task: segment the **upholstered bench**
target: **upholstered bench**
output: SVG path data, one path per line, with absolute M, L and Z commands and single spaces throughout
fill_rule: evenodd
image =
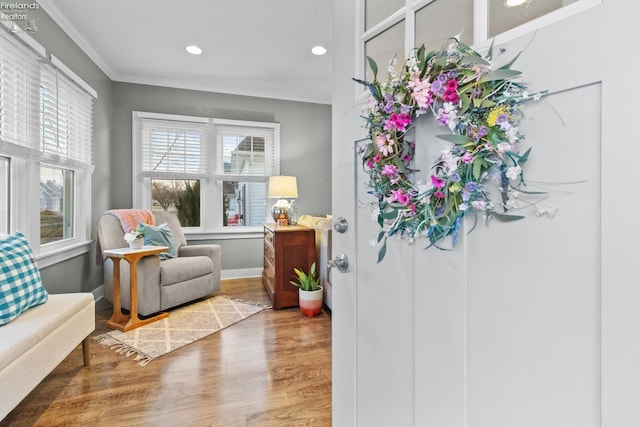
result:
M 45 303 L 29 309 L 8 324 L 0 326 L 0 420 L 4 417 L 19 403 L 62 361 L 82 342 L 84 355 L 84 364 L 89 365 L 89 335 L 95 328 L 95 312 L 93 295 L 89 293 L 72 293 L 70 294 L 50 294 Z
M 84 355 L 84 364 L 89 365 L 88 335 L 95 329 L 95 312 L 93 295 L 89 293 L 76 293 L 49 295 L 43 285 L 35 259 L 26 237 L 20 231 L 9 235 L 0 235 L 0 421 L 19 403 L 67 356 L 82 342 Z

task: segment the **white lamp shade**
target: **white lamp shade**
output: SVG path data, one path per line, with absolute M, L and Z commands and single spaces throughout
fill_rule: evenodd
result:
M 271 198 L 298 198 L 297 181 L 295 176 L 269 176 L 268 197 Z

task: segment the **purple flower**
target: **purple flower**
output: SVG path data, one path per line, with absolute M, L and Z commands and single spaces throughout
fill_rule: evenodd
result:
M 381 173 L 386 176 L 390 176 L 389 177 L 397 175 L 398 169 L 395 165 L 384 165 Z
M 458 173 L 455 173 L 451 174 L 450 178 L 452 182 L 460 182 L 461 178 L 459 174 Z
M 478 187 L 478 186 L 475 182 L 471 181 L 465 185 L 465 187 L 466 191 L 471 192 L 469 193 L 476 191 Z
M 489 131 L 489 130 L 486 126 L 482 126 L 478 129 L 478 133 L 480 137 L 484 137 L 484 136 L 488 135 Z

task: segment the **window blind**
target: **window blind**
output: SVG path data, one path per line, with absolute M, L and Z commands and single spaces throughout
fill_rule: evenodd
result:
M 194 123 L 146 118 L 137 118 L 137 130 L 139 134 L 138 139 L 141 143 L 137 145 L 140 168 L 139 177 L 167 179 L 206 179 L 210 177 L 207 168 L 207 164 L 209 133 L 208 123 Z
M 0 141 L 3 153 L 24 157 L 29 156 L 32 150 L 38 150 L 38 138 L 39 126 L 38 111 L 39 105 L 38 92 L 40 76 L 40 65 L 37 57 L 24 46 L 4 31 L 0 31 Z
M 275 132 L 274 128 L 245 126 L 220 123 L 214 123 L 214 132 L 218 141 L 215 174 L 227 177 L 240 177 L 244 180 L 251 179 L 248 177 L 263 177 L 272 175 L 276 173 L 273 166 L 276 162 L 277 156 L 275 144 Z
M 90 168 L 93 163 L 92 155 L 93 151 L 93 97 L 79 87 L 50 65 L 42 65 L 40 81 L 40 130 L 40 147 L 43 154 L 43 160 L 53 162 L 61 166 L 69 166 L 77 168 Z

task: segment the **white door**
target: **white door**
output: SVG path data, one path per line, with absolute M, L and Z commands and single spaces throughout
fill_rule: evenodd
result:
M 509 55 L 525 49 L 513 68 L 521 71 L 533 88 L 550 90 L 544 102 L 527 105 L 522 130 L 533 150 L 525 173 L 533 189 L 545 190 L 549 196 L 537 206 L 557 214 L 536 216 L 531 206 L 522 222 L 480 224 L 471 235 L 461 238 L 455 251 L 422 250 L 424 242 L 389 241 L 386 258 L 376 265 L 378 247 L 369 243 L 378 233 L 366 201 L 365 183 L 353 142 L 365 136 L 356 91 L 350 78 L 359 74 L 358 29 L 364 10 L 358 3 L 334 0 L 333 185 L 333 217 L 345 217 L 350 225 L 346 233 L 334 233 L 332 254 L 343 252 L 351 259 L 350 272 L 342 274 L 333 271 L 333 426 L 492 426 L 547 426 L 640 426 L 637 384 L 640 379 L 640 339 L 640 311 L 632 301 L 640 301 L 640 287 L 633 268 L 638 234 L 634 227 L 639 198 L 630 198 L 625 182 L 637 181 L 635 161 L 640 155 L 634 128 L 633 99 L 639 96 L 628 74 L 635 47 L 625 33 L 640 14 L 636 2 L 596 5 L 573 15 L 565 11 L 596 2 L 586 0 L 565 8 L 563 19 L 498 43 Z M 441 148 L 432 144 L 438 125 L 426 120 L 418 123 L 416 132 L 417 154 L 425 169 Z M 430 2 L 423 1 L 402 10 L 414 10 Z M 400 12 L 389 19 L 397 23 Z

